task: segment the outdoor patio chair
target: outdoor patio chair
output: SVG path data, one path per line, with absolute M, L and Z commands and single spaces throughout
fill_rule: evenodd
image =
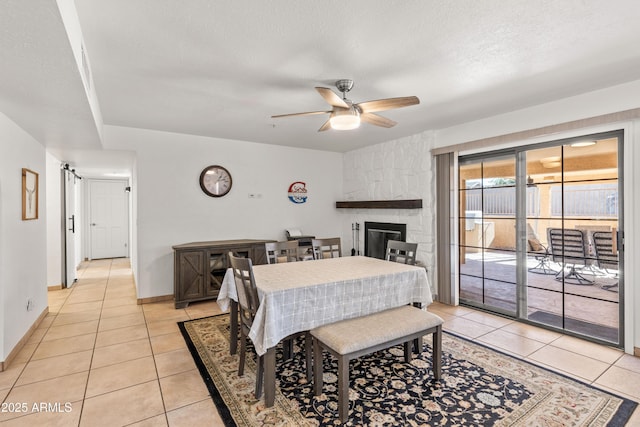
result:
M 551 257 L 552 261 L 560 263 L 562 266 L 561 270 L 556 274 L 556 280 L 563 281 L 567 283 L 579 285 L 593 285 L 594 280 L 586 278 L 581 272 L 587 265 L 588 256 L 586 243 L 584 233 L 580 230 L 574 229 L 552 228 L 548 228 L 548 242 L 551 249 Z
M 609 231 L 596 231 L 592 233 L 593 245 L 597 266 L 605 271 L 609 275 L 613 274 L 614 277 L 618 278 L 619 260 L 618 262 L 617 248 L 614 249 L 613 232 Z M 617 292 L 619 283 L 617 281 L 613 284 L 605 285 L 601 286 L 602 289 L 609 290 L 613 292 Z M 613 272 L 608 271 L 613 269 Z

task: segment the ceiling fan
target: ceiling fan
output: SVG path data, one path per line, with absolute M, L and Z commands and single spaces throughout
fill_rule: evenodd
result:
M 415 96 L 392 98 L 355 103 L 346 98 L 346 93 L 350 91 L 353 87 L 354 82 L 350 79 L 339 79 L 335 84 L 338 91 L 342 93 L 342 98 L 329 88 L 321 87 L 315 87 L 316 91 L 322 96 L 327 103 L 333 107 L 330 111 L 318 111 L 276 115 L 270 117 L 275 118 L 324 114 L 330 114 L 329 119 L 319 128 L 319 132 L 330 129 L 341 130 L 350 130 L 359 127 L 361 121 L 374 125 L 389 128 L 395 126 L 397 122 L 374 113 L 377 112 L 419 104 L 419 99 Z

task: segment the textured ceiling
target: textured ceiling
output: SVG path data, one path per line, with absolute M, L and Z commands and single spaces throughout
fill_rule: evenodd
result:
M 75 0 L 104 124 L 337 151 L 345 151 L 433 129 L 438 129 L 630 81 L 640 79 L 640 2 L 633 0 L 537 0 L 439 0 L 358 0 L 354 1 L 248 0 Z M 17 11 L 0 15 L 3 28 L 1 77 L 10 79 L 0 84 L 0 110 L 15 118 L 19 111 L 38 110 L 38 117 L 14 119 L 28 130 L 49 127 L 69 116 L 66 104 L 56 115 L 56 102 L 44 99 L 47 109 L 38 106 L 37 85 L 21 94 L 17 89 L 30 83 L 23 75 L 29 68 L 42 67 L 42 61 L 70 61 L 70 53 L 57 53 L 43 41 L 55 36 L 57 49 L 61 24 L 54 11 L 33 13 L 32 3 L 19 0 L 4 0 L 3 11 Z M 331 85 L 338 78 L 354 78 L 355 86 L 349 95 L 354 102 L 411 95 L 420 97 L 420 105 L 380 113 L 398 122 L 397 127 L 386 129 L 365 124 L 353 132 L 317 132 L 326 117 L 314 116 L 271 119 L 270 115 L 329 109 L 313 87 Z M 47 73 L 52 85 L 45 93 L 72 79 L 66 65 Z M 89 110 L 76 97 L 77 88 L 70 91 L 73 118 Z M 6 69 L 26 45 L 33 54 Z M 51 9 L 54 0 L 32 0 Z
M 181 2 L 165 0 L 75 0 L 92 65 L 95 82 L 105 123 L 252 141 L 342 151 L 465 122 L 640 78 L 640 1 L 479 0 L 434 1 L 416 0 L 306 1 L 192 0 Z M 365 124 L 355 132 L 317 131 L 327 118 L 318 116 L 271 119 L 270 115 L 328 109 L 313 86 L 330 86 L 338 78 L 353 78 L 356 84 L 349 97 L 355 102 L 390 97 L 417 95 L 422 104 L 381 114 L 399 122 L 395 128 L 385 129 Z
M 48 146 L 64 146 L 68 148 L 97 149 L 101 147 L 98 130 L 92 114 L 86 94 L 56 2 L 49 0 L 1 0 L 0 8 L 0 111 L 8 116 L 30 133 L 35 139 Z

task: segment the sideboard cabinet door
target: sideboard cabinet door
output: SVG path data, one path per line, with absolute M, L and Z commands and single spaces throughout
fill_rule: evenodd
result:
M 175 265 L 176 269 L 175 273 L 174 290 L 174 294 L 176 302 L 176 308 L 182 308 L 187 307 L 188 301 L 201 298 L 204 293 L 205 287 L 205 278 L 204 271 L 205 259 L 203 251 L 198 250 L 194 251 L 181 251 L 175 253 Z
M 174 295 L 176 308 L 185 308 L 190 302 L 216 299 L 219 293 L 225 274 L 230 265 L 227 253 L 232 252 L 240 256 L 249 258 L 257 265 L 266 263 L 265 243 L 273 240 L 235 240 L 200 242 L 187 243 L 173 246 L 174 254 Z
M 206 253 L 207 258 L 209 261 L 208 276 L 207 285 L 205 291 L 206 295 L 213 298 L 217 298 L 227 269 L 231 267 L 228 252 L 232 252 L 241 257 L 252 258 L 252 252 L 246 247 L 230 247 L 225 249 L 207 250 Z

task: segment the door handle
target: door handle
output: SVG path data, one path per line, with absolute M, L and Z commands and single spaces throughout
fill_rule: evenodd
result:
M 75 215 L 72 215 L 69 219 L 71 222 L 71 228 L 69 228 L 69 231 L 72 231 L 70 232 L 75 233 Z
M 98 224 L 95 223 L 91 223 L 91 226 L 95 226 Z

